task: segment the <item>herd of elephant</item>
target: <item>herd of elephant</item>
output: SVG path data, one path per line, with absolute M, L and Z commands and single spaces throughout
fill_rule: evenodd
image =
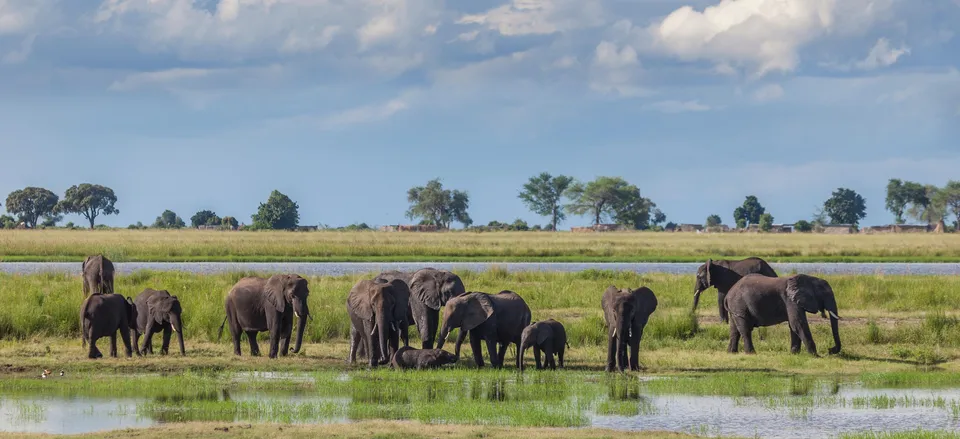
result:
M 467 291 L 461 278 L 453 272 L 425 267 L 412 272 L 390 271 L 357 282 L 350 291 L 345 304 L 351 322 L 348 362 L 354 364 L 359 356 L 367 358 L 371 367 L 389 364 L 396 368 L 433 368 L 459 361 L 461 345 L 468 335 L 476 366 L 484 367 L 483 347 L 485 343 L 491 367 L 502 368 L 508 346 L 516 345 L 516 368 L 524 370 L 523 353 L 532 348 L 537 369 L 563 367 L 565 348 L 569 347 L 564 326 L 554 319 L 532 321 L 530 308 L 519 294 L 505 289 L 496 294 Z M 802 343 L 810 354 L 818 355 L 805 313 L 829 315 L 835 345 L 827 351 L 832 355 L 840 352 L 837 305 L 831 286 L 823 279 L 804 274 L 781 277 L 760 257 L 740 260 L 709 260 L 698 268 L 692 309 L 697 307 L 702 292 L 714 286 L 718 291 L 719 318 L 730 326 L 729 352 L 735 353 L 742 338 L 744 352 L 754 353 L 752 329 L 787 322 L 791 336 L 791 353 L 798 353 Z M 146 289 L 135 298 L 113 293 L 114 266 L 104 255 L 89 256 L 83 263 L 83 289 L 85 297 L 80 313 L 83 344 L 90 343 L 88 358 L 103 357 L 96 347 L 97 338 L 110 337 L 112 357 L 117 357 L 116 336 L 119 332 L 129 358 L 132 354 L 153 353 L 152 338 L 158 331 L 164 333 L 160 354 L 167 354 L 172 331 L 177 333 L 181 355 L 185 355 L 179 298 L 163 290 Z M 241 355 L 241 336 L 246 333 L 251 355 L 260 356 L 257 333 L 269 332 L 269 358 L 288 355 L 295 316 L 298 321 L 294 354 L 300 351 L 309 313 L 307 302 L 309 291 L 307 279 L 295 274 L 277 274 L 268 278 L 246 277 L 239 280 L 226 296 L 224 321 L 219 328 L 221 337 L 225 324 L 231 333 L 235 355 Z M 654 292 L 647 287 L 619 289 L 611 284 L 602 295 L 601 304 L 607 329 L 607 371 L 639 370 L 639 345 L 646 325 L 658 302 Z M 442 349 L 445 341 L 453 329 L 459 329 L 453 354 Z M 409 325 L 415 326 L 422 344 L 420 350 L 409 346 Z M 141 348 L 139 337 L 145 337 Z

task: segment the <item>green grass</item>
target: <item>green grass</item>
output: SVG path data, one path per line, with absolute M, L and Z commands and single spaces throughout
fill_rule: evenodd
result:
M 773 262 L 960 262 L 960 234 L 840 235 L 806 234 L 717 234 L 630 232 L 601 233 L 499 232 L 392 233 L 382 232 L 229 232 L 186 230 L 109 231 L 63 230 L 0 230 L 0 262 L 82 261 L 88 254 L 103 253 L 115 261 L 160 261 L 183 262 L 218 261 L 245 262 L 348 262 L 423 261 L 446 262 L 485 261 L 545 262 L 699 262 L 709 258 L 736 258 L 757 255 Z

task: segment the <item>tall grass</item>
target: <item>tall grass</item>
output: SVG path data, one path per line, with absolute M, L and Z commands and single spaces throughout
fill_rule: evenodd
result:
M 102 253 L 116 261 L 439 261 L 475 260 L 554 261 L 702 261 L 709 257 L 720 258 L 758 256 L 777 261 L 960 261 L 960 234 L 851 235 L 793 234 L 711 234 L 626 232 L 587 234 L 564 232 L 494 232 L 396 233 L 374 232 L 229 232 L 186 230 L 117 230 L 113 231 L 57 230 L 0 230 L 0 261 L 81 261 L 89 254 Z

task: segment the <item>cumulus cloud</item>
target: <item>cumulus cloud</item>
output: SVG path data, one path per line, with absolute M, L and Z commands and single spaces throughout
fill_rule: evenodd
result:
M 478 24 L 506 36 L 530 35 L 535 34 L 551 34 L 586 27 L 596 26 L 603 23 L 601 2 L 597 0 L 513 0 L 506 4 L 492 9 L 484 13 L 465 15 L 458 20 L 458 25 Z
M 626 97 L 635 97 L 647 95 L 649 91 L 639 86 L 638 79 L 641 68 L 636 50 L 631 45 L 624 45 L 620 47 L 615 43 L 604 40 L 596 46 L 590 73 L 590 88 L 601 93 L 616 94 Z
M 866 58 L 856 63 L 855 66 L 860 69 L 869 70 L 892 65 L 897 62 L 900 57 L 910 53 L 910 49 L 907 45 L 902 45 L 898 48 L 891 47 L 889 41 L 885 38 L 880 38 L 872 48 Z

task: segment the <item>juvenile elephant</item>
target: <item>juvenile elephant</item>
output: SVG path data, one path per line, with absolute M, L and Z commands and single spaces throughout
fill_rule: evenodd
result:
M 80 309 L 81 337 L 85 346 L 89 341 L 88 358 L 93 359 L 103 357 L 96 345 L 97 340 L 102 337 L 109 337 L 111 344 L 110 353 L 111 357 L 117 357 L 117 343 L 116 338 L 118 330 L 124 346 L 126 356 L 131 357 L 134 350 L 139 357 L 140 352 L 136 345 L 131 346 L 131 338 L 134 334 L 137 311 L 132 299 L 118 294 L 94 294 L 85 299 Z
M 276 358 L 278 354 L 286 357 L 289 348 L 294 316 L 298 318 L 297 340 L 293 352 L 299 352 L 309 312 L 307 301 L 309 293 L 307 280 L 296 274 L 278 274 L 266 279 L 258 277 L 245 277 L 238 281 L 228 294 L 225 303 L 226 317 L 220 327 L 218 338 L 222 335 L 224 325 L 229 322 L 229 327 L 233 340 L 235 355 L 241 355 L 240 344 L 241 334 L 246 333 L 252 356 L 259 356 L 260 352 L 256 338 L 258 332 L 270 331 L 270 345 L 269 358 Z
M 392 357 L 391 362 L 391 366 L 396 369 L 422 369 L 435 368 L 450 364 L 454 364 L 460 359 L 449 352 L 439 349 L 415 349 L 408 346 L 404 346 L 399 348 Z
M 399 341 L 401 337 L 405 346 L 409 346 L 408 330 L 409 324 L 408 317 L 409 289 L 402 280 L 395 279 L 388 282 L 376 282 L 372 280 L 361 280 L 356 283 L 349 293 L 346 303 L 347 310 L 351 320 L 351 341 L 348 362 L 355 363 L 358 349 L 363 342 L 371 367 L 389 363 L 392 354 L 399 348 Z M 374 343 L 374 336 L 378 337 Z
M 181 355 L 185 355 L 182 327 L 182 309 L 181 304 L 177 296 L 170 295 L 168 291 L 162 290 L 145 289 L 134 300 L 138 315 L 133 343 L 139 346 L 139 338 L 142 334 L 145 338 L 141 350 L 145 354 L 153 354 L 152 338 L 155 333 L 162 330 L 163 339 L 160 353 L 165 356 L 168 352 L 172 332 L 176 331 Z
M 114 267 L 111 261 L 106 257 L 102 255 L 93 255 L 87 257 L 82 265 L 82 272 L 83 282 L 82 289 L 85 298 L 91 294 L 107 294 L 114 293 Z
M 698 305 L 701 293 L 711 287 L 716 287 L 718 294 L 718 307 L 721 323 L 728 323 L 728 313 L 725 307 L 724 300 L 730 289 L 744 276 L 748 274 L 759 274 L 770 277 L 777 277 L 778 275 L 768 263 L 760 258 L 752 257 L 741 260 L 709 260 L 698 268 L 695 287 L 693 308 L 694 312 Z
M 449 333 L 455 328 L 460 328 L 456 342 L 454 355 L 459 357 L 461 346 L 468 332 L 475 361 L 478 367 L 484 367 L 481 340 L 486 342 L 492 368 L 502 368 L 507 347 L 511 344 L 515 344 L 518 350 L 515 366 L 520 367 L 519 349 L 523 329 L 529 325 L 531 320 L 531 312 L 524 300 L 514 292 L 506 290 L 494 295 L 478 292 L 472 292 L 450 299 L 444 308 L 443 323 L 437 347 L 441 349 Z M 499 353 L 496 347 L 500 344 Z
M 409 318 L 416 326 L 422 342 L 422 349 L 433 349 L 435 339 L 439 325 L 439 310 L 451 299 L 465 294 L 465 287 L 460 277 L 452 272 L 428 267 L 412 272 L 389 271 L 381 273 L 374 280 L 378 282 L 383 282 L 399 279 L 405 282 L 408 286 L 410 291 L 409 310 Z
M 645 286 L 635 290 L 625 289 L 618 289 L 611 284 L 604 293 L 601 302 L 608 331 L 608 350 L 606 372 L 612 372 L 616 368 L 621 372 L 627 368 L 627 345 L 630 349 L 629 369 L 633 371 L 639 370 L 639 348 L 644 328 L 651 314 L 656 310 L 658 302 L 654 292 Z
M 562 324 L 552 319 L 535 322 L 525 328 L 522 333 L 519 356 L 521 357 L 520 364 L 520 370 L 524 369 L 523 355 L 532 346 L 537 370 L 546 367 L 556 370 L 557 364 L 554 359 L 554 354 L 556 354 L 560 369 L 564 367 L 564 355 L 565 347 L 568 347 L 566 333 Z M 545 363 L 541 364 L 541 350 L 545 355 Z
M 752 330 L 756 327 L 763 327 L 788 322 L 791 336 L 791 353 L 799 353 L 801 340 L 810 354 L 817 355 L 816 346 L 812 338 L 806 315 L 819 313 L 825 318 L 828 312 L 835 345 L 828 350 L 830 354 L 840 353 L 841 345 L 838 328 L 838 309 L 833 290 L 827 281 L 816 277 L 802 274 L 785 277 L 773 278 L 757 274 L 751 274 L 743 277 L 730 291 L 726 297 L 726 307 L 730 313 L 730 341 L 727 352 L 736 353 L 739 341 L 743 337 L 744 351 L 749 354 L 755 353 L 752 338 Z

